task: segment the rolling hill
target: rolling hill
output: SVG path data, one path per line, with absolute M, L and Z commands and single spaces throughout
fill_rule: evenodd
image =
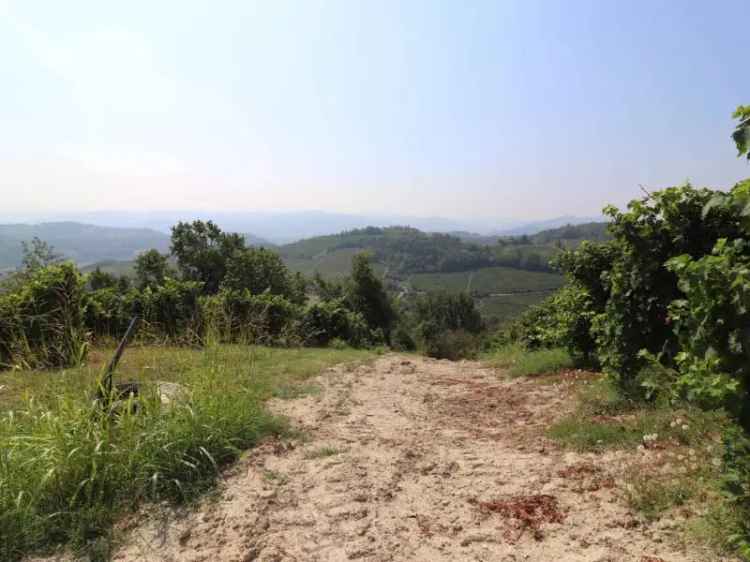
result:
M 154 230 L 141 228 L 122 228 L 104 227 L 72 222 L 55 222 L 36 224 L 10 224 L 0 225 L 0 268 L 7 269 L 17 267 L 21 262 L 23 251 L 22 242 L 27 242 L 37 237 L 51 245 L 57 253 L 82 265 L 108 260 L 132 260 L 139 252 L 152 248 L 165 252 L 169 246 L 169 237 L 165 234 Z
M 23 253 L 22 242 L 29 242 L 36 237 L 51 245 L 63 257 L 74 261 L 85 269 L 94 269 L 86 266 L 99 265 L 103 270 L 115 273 L 129 273 L 132 269 L 132 260 L 141 252 L 154 248 L 162 252 L 169 252 L 170 236 L 162 232 L 147 228 L 128 228 L 100 226 L 75 222 L 51 222 L 36 224 L 0 224 L 0 271 L 13 269 L 20 265 Z M 248 244 L 270 248 L 275 248 L 274 243 L 249 233 L 242 233 Z
M 290 270 L 310 276 L 318 272 L 325 277 L 338 278 L 349 275 L 353 256 L 365 250 L 372 255 L 375 268 L 399 297 L 408 299 L 430 291 L 467 292 L 473 296 L 484 316 L 492 321 L 504 322 L 545 297 L 564 283 L 564 279 L 549 266 L 549 259 L 563 247 L 574 247 L 584 239 L 601 240 L 607 238 L 605 222 L 561 226 L 529 235 L 505 236 L 483 236 L 461 231 L 454 234 L 428 233 L 407 226 L 369 227 L 309 238 L 280 246 L 251 234 L 244 234 L 249 245 L 263 246 L 279 252 Z M 104 271 L 119 275 L 132 275 L 134 256 L 151 247 L 166 253 L 169 247 L 169 236 L 152 229 L 114 228 L 67 222 L 32 225 L 0 225 L 0 271 L 17 267 L 22 255 L 21 241 L 38 237 L 52 245 L 58 253 L 76 261 L 86 273 L 98 266 Z

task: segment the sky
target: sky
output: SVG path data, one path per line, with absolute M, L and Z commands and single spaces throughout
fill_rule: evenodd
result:
M 109 2 L 0 0 L 0 219 L 32 213 L 49 217 L 82 211 L 191 209 L 221 211 L 300 210 L 452 217 L 539 219 L 563 215 L 596 216 L 605 204 L 621 205 L 642 194 L 639 185 L 654 189 L 691 180 L 694 184 L 725 188 L 750 174 L 750 165 L 738 158 L 730 137 L 734 107 L 750 103 L 746 1 L 661 0 L 377 1 L 148 1 Z

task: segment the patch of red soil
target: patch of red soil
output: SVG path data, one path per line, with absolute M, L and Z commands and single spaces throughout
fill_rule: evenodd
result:
M 613 477 L 604 473 L 601 468 L 587 462 L 582 462 L 570 466 L 558 471 L 558 477 L 575 481 L 577 484 L 572 490 L 578 493 L 591 492 L 595 492 L 604 488 L 610 489 L 615 487 L 615 481 Z
M 557 498 L 550 495 L 528 495 L 524 496 L 516 496 L 506 500 L 497 500 L 477 503 L 480 510 L 489 513 L 496 513 L 506 519 L 512 520 L 515 528 L 519 533 L 513 537 L 513 528 L 506 529 L 504 536 L 508 542 L 514 543 L 520 539 L 527 529 L 532 529 L 535 539 L 539 540 L 543 537 L 541 528 L 544 523 L 560 523 L 564 521 L 565 515 L 559 508 Z

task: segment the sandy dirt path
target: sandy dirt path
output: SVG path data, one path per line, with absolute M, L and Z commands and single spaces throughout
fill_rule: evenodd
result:
M 321 391 L 302 398 L 272 402 L 273 410 L 288 417 L 301 432 L 299 440 L 266 443 L 250 452 L 227 472 L 218 493 L 188 512 L 161 511 L 137 522 L 114 559 L 122 561 L 231 561 L 238 562 L 347 561 L 459 561 L 704 562 L 712 559 L 705 554 L 684 552 L 677 548 L 676 531 L 668 520 L 646 527 L 626 508 L 617 478 L 623 463 L 618 454 L 584 455 L 563 451 L 543 436 L 545 428 L 572 405 L 570 386 L 507 377 L 472 361 L 455 363 L 387 354 L 369 366 L 331 368 L 315 380 Z

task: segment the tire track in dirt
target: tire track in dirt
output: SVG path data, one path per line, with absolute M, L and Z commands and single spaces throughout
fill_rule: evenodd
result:
M 640 562 L 651 559 L 666 562 L 706 562 L 706 553 L 688 553 L 677 550 L 668 524 L 643 527 L 620 499 L 617 482 L 624 452 L 602 455 L 566 453 L 544 437 L 544 429 L 571 405 L 569 385 L 508 378 L 477 363 L 440 361 L 387 354 L 370 366 L 330 368 L 317 379 L 321 392 L 295 400 L 273 401 L 272 409 L 289 417 L 306 438 L 265 444 L 251 451 L 227 472 L 219 492 L 193 510 L 150 510 L 146 520 L 123 522 L 127 538 L 114 560 L 191 562 L 210 561 L 259 562 L 326 561 L 521 561 Z

